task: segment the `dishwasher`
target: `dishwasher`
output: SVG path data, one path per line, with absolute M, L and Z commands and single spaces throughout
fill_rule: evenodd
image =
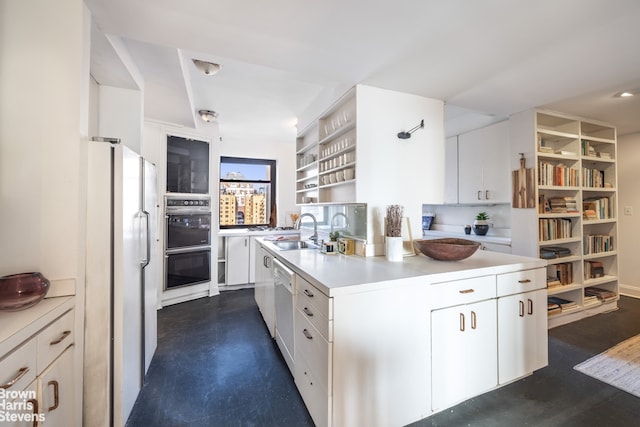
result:
M 275 304 L 276 324 L 275 328 L 276 332 L 275 336 L 276 342 L 292 374 L 294 366 L 294 329 L 293 325 L 294 319 L 295 273 L 275 258 L 273 260 L 273 273 L 275 289 Z

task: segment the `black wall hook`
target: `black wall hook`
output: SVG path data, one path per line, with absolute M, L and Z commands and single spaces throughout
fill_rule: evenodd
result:
M 419 125 L 416 126 L 408 131 L 403 131 L 398 133 L 397 136 L 400 139 L 408 139 L 410 138 L 412 133 L 419 129 L 424 128 L 424 120 L 422 120 Z

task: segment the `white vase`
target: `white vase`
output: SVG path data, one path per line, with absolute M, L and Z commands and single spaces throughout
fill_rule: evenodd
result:
M 385 241 L 385 249 L 386 260 L 394 262 L 399 262 L 403 260 L 403 237 L 392 237 L 386 236 Z

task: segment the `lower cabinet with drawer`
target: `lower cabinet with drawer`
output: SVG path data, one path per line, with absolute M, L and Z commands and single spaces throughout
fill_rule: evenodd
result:
M 74 312 L 72 308 L 59 317 L 47 324 L 33 335 L 27 336 L 26 340 L 0 357 L 0 401 L 6 402 L 4 408 L 0 413 L 0 424 L 10 426 L 69 426 L 75 424 L 76 414 L 74 347 Z M 12 400 L 12 406 L 6 407 L 7 400 Z
M 297 276 L 296 281 L 297 292 L 296 297 L 294 345 L 295 349 L 295 363 L 294 376 L 296 384 L 311 416 L 316 426 L 328 426 L 331 416 L 332 364 L 332 354 L 331 299 L 326 296 L 302 277 Z

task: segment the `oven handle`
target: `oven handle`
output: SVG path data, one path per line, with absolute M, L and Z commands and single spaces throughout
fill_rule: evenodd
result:
M 211 246 L 209 245 L 202 245 L 198 246 L 184 247 L 164 250 L 166 255 L 177 254 L 193 252 L 211 250 Z

